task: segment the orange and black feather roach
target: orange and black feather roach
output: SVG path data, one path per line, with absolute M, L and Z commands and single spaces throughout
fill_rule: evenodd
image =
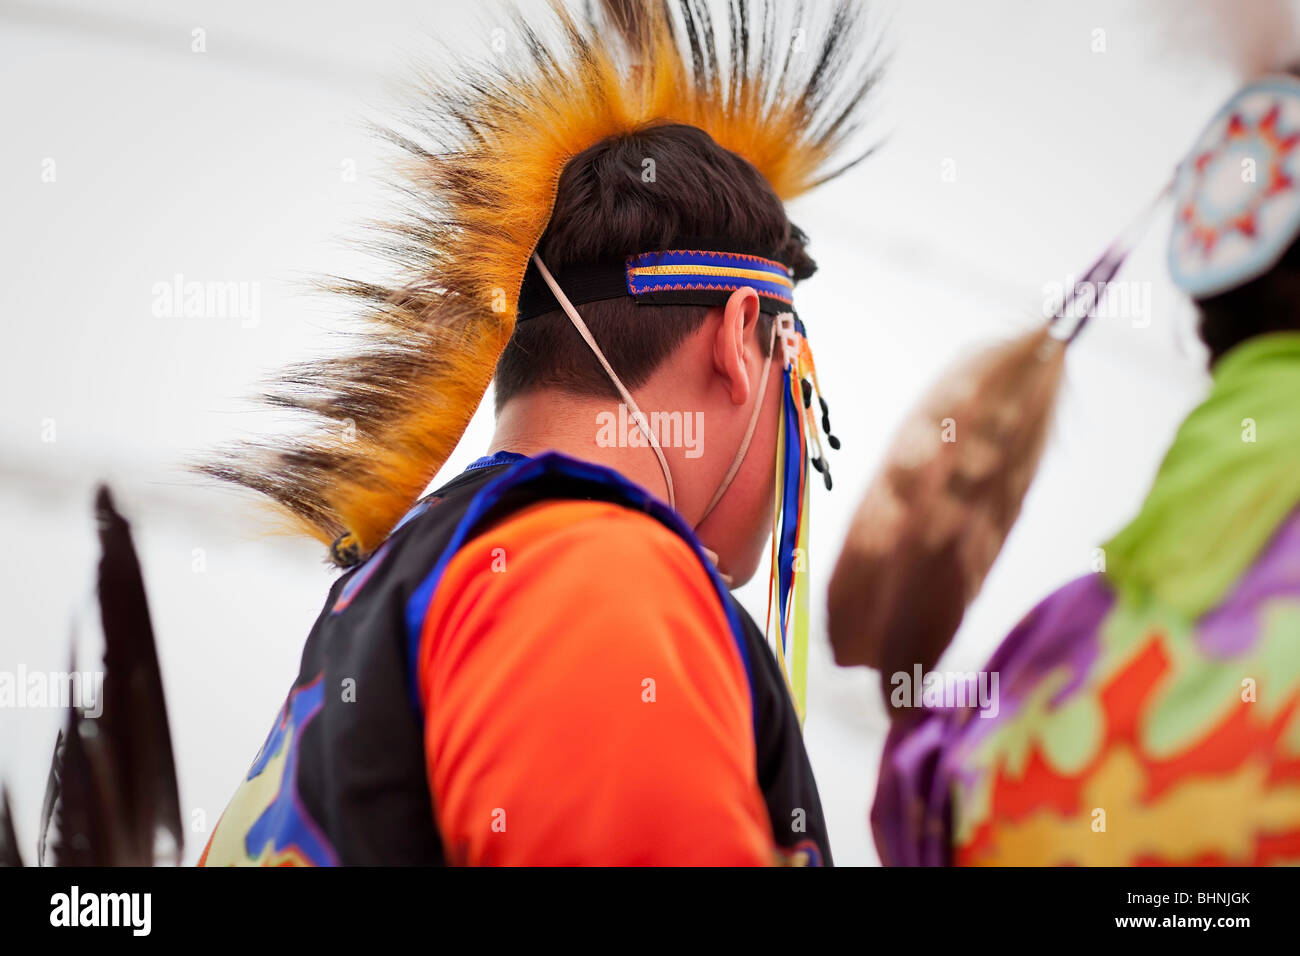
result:
M 716 26 L 708 0 L 607 0 L 576 13 L 554 1 L 544 23 L 513 13 L 511 34 L 524 55 L 478 64 L 454 58 L 424 84 L 409 122 L 386 135 L 403 153 L 403 210 L 386 233 L 382 249 L 399 276 L 393 283 L 338 281 L 332 286 L 359 304 L 362 329 L 352 353 L 290 367 L 264 398 L 272 405 L 300 413 L 308 427 L 285 440 L 251 441 L 229 449 L 201 465 L 202 472 L 264 494 L 290 516 L 296 526 L 328 544 L 342 563 L 373 551 L 427 486 L 451 453 L 490 384 L 498 360 L 514 329 L 518 294 L 532 253 L 550 220 L 558 177 L 569 159 L 601 141 L 657 124 L 693 124 L 758 169 L 781 199 L 790 199 L 837 175 L 861 157 L 835 161 L 862 123 L 865 99 L 881 68 L 858 5 L 729 1 L 725 31 Z

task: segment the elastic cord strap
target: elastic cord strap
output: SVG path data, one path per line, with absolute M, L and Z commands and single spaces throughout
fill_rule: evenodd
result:
M 675 491 L 670 470 L 657 438 L 649 427 L 644 416 L 602 352 L 587 326 L 539 256 L 534 252 L 533 259 L 541 276 L 579 333 L 598 359 L 632 414 L 634 420 L 649 443 L 657 458 L 666 482 L 668 505 L 675 510 Z
M 773 319 L 767 356 L 764 365 L 756 402 L 743 439 L 729 468 L 699 520 L 696 527 L 704 521 L 720 501 L 734 479 L 745 458 L 757 425 L 763 405 L 775 349 L 777 322 Z

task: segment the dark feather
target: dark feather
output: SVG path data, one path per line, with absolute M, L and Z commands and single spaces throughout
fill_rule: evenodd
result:
M 95 503 L 101 551 L 97 588 L 105 646 L 102 715 L 96 720 L 72 707 L 66 729 L 56 745 L 43 812 L 41 857 L 49 838 L 55 865 L 153 865 L 160 835 L 168 838 L 168 862 L 177 862 L 183 842 L 176 777 L 164 697 L 143 581 L 127 523 L 114 508 L 108 489 L 100 487 Z
M 13 826 L 8 787 L 2 787 L 0 791 L 0 867 L 23 867 L 23 863 L 17 837 Z
M 117 865 L 125 862 L 114 846 L 119 827 L 113 823 L 117 813 L 117 795 L 107 774 L 107 761 L 102 757 L 103 743 L 92 721 L 85 720 L 75 709 L 70 709 L 68 726 L 64 734 L 61 764 L 58 769 L 59 789 L 55 797 L 52 816 L 53 828 L 51 851 L 54 865 L 59 867 Z
M 37 866 L 46 866 L 47 850 L 55 822 L 55 815 L 61 791 L 61 775 L 65 757 L 65 736 L 61 729 L 57 736 L 43 801 L 38 835 L 37 856 Z
M 142 575 L 127 522 L 115 510 L 107 487 L 101 487 L 95 504 L 102 555 L 99 567 L 98 589 L 105 642 L 104 712 L 101 718 L 127 817 L 123 822 L 128 836 L 128 851 L 134 858 L 152 861 L 158 832 L 168 833 L 178 853 L 183 841 L 176 777 L 163 689 Z

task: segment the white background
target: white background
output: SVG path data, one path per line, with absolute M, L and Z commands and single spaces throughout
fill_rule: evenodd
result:
M 74 610 L 88 596 L 95 553 L 90 508 L 93 483 L 109 479 L 135 527 L 152 602 L 189 835 L 185 858 L 193 861 L 275 716 L 331 577 L 314 544 L 265 536 L 255 508 L 187 477 L 180 463 L 217 443 L 279 424 L 245 400 L 278 365 L 324 347 L 338 307 L 304 291 L 316 273 L 365 274 L 370 267 L 349 244 L 360 223 L 386 210 L 379 178 L 387 155 L 363 126 L 393 107 L 397 82 L 434 47 L 429 37 L 482 48 L 495 21 L 491 8 L 429 0 L 338 2 L 9 0 L 0 4 L 0 579 L 3 600 L 0 669 L 65 670 Z M 875 863 L 866 817 L 886 720 L 873 674 L 834 669 L 825 647 L 820 603 L 848 515 L 908 402 L 968 345 L 1024 328 L 1040 310 L 1047 286 L 1078 274 L 1155 193 L 1234 81 L 1227 71 L 1173 55 L 1156 4 L 912 0 L 887 8 L 892 60 L 869 135 L 884 142 L 878 154 L 842 180 L 790 206 L 823 269 L 799 298 L 844 448 L 835 459 L 836 492 L 813 499 L 814 631 L 807 734 L 839 863 Z M 1051 588 L 1088 569 L 1092 549 L 1134 512 L 1178 420 L 1205 390 L 1204 359 L 1190 339 L 1191 310 L 1163 276 L 1163 215 L 1125 273 L 1150 294 L 1150 314 L 1099 322 L 1074 348 L 1052 442 L 1019 524 L 944 664 L 976 668 L 1017 618 Z M 0 762 L 29 859 L 59 712 L 0 709 Z M 247 329 L 236 319 L 156 319 L 153 286 L 180 273 L 188 280 L 259 282 L 261 321 Z M 483 450 L 492 424 L 483 408 L 443 474 L 452 475 Z M 766 590 L 752 585 L 741 596 L 761 620 Z M 207 53 L 191 52 L 193 29 L 206 30 Z M 95 667 L 95 647 L 83 647 L 79 667 Z M 43 163 L 52 158 L 57 180 L 42 182 Z

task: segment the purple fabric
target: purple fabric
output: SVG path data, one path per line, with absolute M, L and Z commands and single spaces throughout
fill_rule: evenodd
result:
M 937 866 L 951 863 L 952 788 L 960 772 L 959 751 L 975 745 L 1004 719 L 1015 713 L 1043 676 L 1067 663 L 1071 674 L 1068 686 L 1061 691 L 1061 698 L 1084 680 L 1097 655 L 1097 628 L 1112 606 L 1114 597 L 1099 574 L 1073 580 L 1035 607 L 1001 644 L 984 669 L 999 676 L 999 715 L 991 719 L 979 718 L 973 708 L 924 708 L 896 719 L 885 745 L 871 821 L 878 850 L 884 865 Z
M 1228 657 L 1244 652 L 1261 631 L 1256 617 L 1259 609 L 1269 598 L 1295 594 L 1300 588 L 1300 513 L 1285 522 L 1247 575 L 1242 578 L 1219 606 L 1202 618 L 1198 630 L 1198 648 L 1209 656 Z

